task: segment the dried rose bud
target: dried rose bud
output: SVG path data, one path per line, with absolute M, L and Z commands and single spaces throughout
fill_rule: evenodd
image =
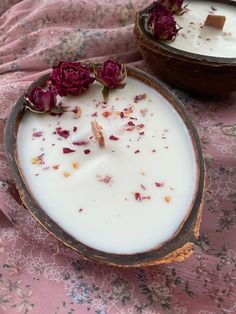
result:
M 146 29 L 151 35 L 158 39 L 165 40 L 171 40 L 175 38 L 180 28 L 178 29 L 177 29 L 175 20 L 171 11 L 167 9 L 162 5 L 158 3 L 157 3 L 150 12 L 148 18 L 147 17 Z
M 184 12 L 184 8 L 182 8 L 183 2 L 183 0 L 162 0 L 161 3 L 162 5 L 171 11 L 176 14 L 180 14 Z
M 50 90 L 45 91 L 40 87 L 34 87 L 30 93 L 25 95 L 25 98 L 30 108 L 34 111 L 41 112 L 54 111 L 52 110 L 56 108 L 57 99 L 57 95 L 54 91 Z
M 96 67 L 95 70 L 95 74 L 96 80 L 103 84 L 106 87 L 110 89 L 116 88 L 121 86 L 122 81 L 125 79 L 126 75 L 126 70 L 125 66 L 117 62 L 117 61 L 108 60 L 100 67 Z
M 90 68 L 82 65 L 80 62 L 73 62 L 61 61 L 57 66 L 53 67 L 53 71 L 49 79 L 48 84 L 49 86 L 52 85 L 60 96 L 75 95 L 80 95 L 84 91 L 90 87 L 88 86 L 94 82 L 94 78 L 91 77 Z

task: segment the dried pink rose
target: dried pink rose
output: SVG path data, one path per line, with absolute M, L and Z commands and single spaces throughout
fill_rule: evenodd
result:
M 172 12 L 165 7 L 161 4 L 160 3 L 156 3 L 151 10 L 147 19 L 146 28 L 147 32 L 148 32 L 154 37 L 158 39 L 165 40 L 171 40 L 175 38 L 180 28 L 176 28 L 176 23 L 173 16 Z
M 184 13 L 184 8 L 182 8 L 183 2 L 183 0 L 162 0 L 161 3 L 162 5 L 171 11 L 176 14 L 180 14 Z
M 122 86 L 122 83 L 126 76 L 126 70 L 125 66 L 116 61 L 108 60 L 100 67 L 96 67 L 95 70 L 95 75 L 96 79 L 106 87 L 110 89 L 116 88 Z
M 36 87 L 32 89 L 30 93 L 25 95 L 25 98 L 28 104 L 30 109 L 37 112 L 43 112 L 52 111 L 57 108 L 56 107 L 57 100 L 57 96 L 55 92 L 51 90 L 45 90 L 40 87 Z
M 90 68 L 82 65 L 80 62 L 61 61 L 58 66 L 54 66 L 48 82 L 48 85 L 52 86 L 57 92 L 60 96 L 75 95 L 80 95 L 84 91 L 89 88 L 89 85 L 93 83 L 95 79 L 91 77 Z

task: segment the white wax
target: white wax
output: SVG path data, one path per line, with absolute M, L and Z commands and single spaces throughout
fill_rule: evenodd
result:
M 190 1 L 188 2 L 184 2 L 184 5 L 188 3 L 187 12 L 180 16 L 174 15 L 174 17 L 178 25 L 182 27 L 174 41 L 167 44 L 175 48 L 189 52 L 203 55 L 207 55 L 217 57 L 236 58 L 236 8 L 230 5 L 207 1 Z M 226 17 L 226 19 L 223 30 L 207 26 L 203 26 L 208 14 L 222 15 Z
M 111 92 L 107 108 L 102 108 L 102 104 L 97 105 L 102 99 L 100 84 L 93 84 L 89 91 L 78 97 L 63 97 L 63 103 L 73 108 L 77 105 L 81 106 L 82 113 L 80 119 L 73 113 L 64 113 L 62 117 L 36 114 L 28 112 L 24 115 L 19 128 L 17 138 L 17 147 L 19 163 L 28 185 L 34 197 L 46 213 L 62 228 L 76 239 L 93 248 L 107 252 L 120 253 L 130 253 L 143 252 L 161 244 L 173 236 L 180 226 L 189 211 L 195 190 L 196 172 L 196 164 L 194 151 L 188 131 L 178 114 L 168 102 L 156 91 L 142 82 L 128 77 L 125 89 L 118 89 Z M 95 119 L 102 126 L 106 143 L 105 147 L 100 147 L 94 138 L 90 122 Z M 66 139 L 54 133 L 57 126 L 70 131 L 70 135 Z M 121 118 L 119 112 L 132 105 L 133 111 L 128 118 Z M 43 154 L 44 164 L 35 164 L 35 157 Z M 87 146 L 76 146 L 71 143 L 79 140 L 88 142 Z M 140 94 L 146 94 L 146 98 L 135 103 L 134 97 Z M 126 125 L 130 120 L 136 125 L 135 129 L 128 131 Z M 70 148 L 77 151 L 72 153 L 63 154 L 63 148 Z M 141 202 L 135 198 L 135 193 L 139 193 L 143 198 Z M 32 137 L 34 132 L 43 132 L 41 137 Z M 105 176 L 112 177 L 108 183 L 102 182 Z M 102 114 L 104 111 L 111 112 L 110 116 L 105 118 Z M 79 163 L 79 169 L 73 169 L 72 163 Z M 116 141 L 108 138 L 112 135 L 118 137 Z M 84 149 L 90 149 L 89 155 L 84 153 Z M 165 183 L 160 188 L 154 183 Z M 143 128 L 136 128 L 139 124 L 144 124 Z M 97 117 L 90 116 L 97 111 Z M 65 178 L 64 172 L 71 174 Z M 77 131 L 72 130 L 76 125 Z

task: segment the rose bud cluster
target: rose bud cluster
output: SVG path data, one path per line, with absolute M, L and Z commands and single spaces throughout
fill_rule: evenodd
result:
M 45 90 L 40 87 L 34 87 L 30 93 L 25 95 L 25 98 L 30 109 L 34 111 L 44 113 L 42 112 L 52 111 L 56 109 L 57 99 L 57 94 L 55 91 L 51 90 Z
M 147 17 L 146 29 L 152 36 L 158 39 L 165 40 L 173 40 L 177 35 L 180 28 L 177 28 L 172 12 L 160 3 L 158 1 L 153 7 L 149 14 L 148 19 Z
M 122 83 L 126 76 L 126 70 L 125 66 L 115 61 L 109 60 L 108 60 L 100 67 L 95 67 L 95 76 L 96 80 L 103 84 L 103 85 L 109 89 L 117 88 L 122 86 Z
M 54 67 L 51 75 L 49 78 L 49 84 L 52 84 L 57 92 L 60 96 L 75 95 L 80 95 L 94 82 L 95 78 L 91 77 L 90 68 L 82 65 L 80 62 L 73 62 L 61 61 L 58 65 Z
M 57 95 L 61 96 L 61 97 L 69 95 L 76 96 L 80 95 L 89 88 L 92 83 L 96 80 L 100 82 L 104 86 L 103 91 L 103 97 L 105 102 L 108 98 L 110 89 L 121 88 L 125 86 L 123 82 L 126 76 L 126 70 L 125 66 L 117 62 L 118 61 L 107 60 L 100 66 L 95 66 L 92 64 L 88 66 L 84 66 L 79 62 L 75 62 L 61 61 L 58 65 L 53 67 L 46 86 L 47 90 L 40 87 L 34 87 L 25 97 L 26 103 L 24 105 L 34 112 L 44 113 L 48 111 L 55 114 L 60 114 L 67 110 L 67 107 L 63 106 L 62 103 L 57 101 Z M 93 69 L 94 73 L 90 70 Z M 92 76 L 93 73 L 95 77 Z
M 95 76 L 96 80 L 100 82 L 104 87 L 102 91 L 104 103 L 105 101 L 106 103 L 109 97 L 110 90 L 116 88 L 124 88 L 125 84 L 123 82 L 127 74 L 126 71 L 126 67 L 116 61 L 110 60 L 105 61 L 102 66 L 96 66 L 94 69 Z

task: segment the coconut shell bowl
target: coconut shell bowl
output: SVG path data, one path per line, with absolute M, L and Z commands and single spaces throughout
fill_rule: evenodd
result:
M 227 54 L 231 48 L 236 45 L 236 32 L 234 26 L 236 22 L 236 2 L 230 1 L 218 1 L 214 0 L 209 2 L 196 0 L 191 0 L 187 6 L 185 12 L 178 15 L 173 14 L 177 24 L 180 29 L 178 34 L 174 40 L 178 45 L 170 44 L 170 41 L 162 40 L 154 37 L 151 33 L 147 31 L 147 16 L 153 8 L 153 4 L 149 6 L 137 13 L 134 31 L 142 56 L 153 72 L 156 75 L 162 80 L 178 88 L 201 96 L 220 97 L 228 97 L 232 92 L 236 91 L 236 53 Z M 195 14 L 196 21 L 190 18 L 189 21 L 183 24 L 184 19 L 188 19 L 188 15 L 194 15 L 194 11 L 198 5 L 204 4 L 209 4 L 209 9 L 204 13 L 200 12 Z M 224 5 L 230 16 L 225 13 L 223 17 L 221 13 L 215 20 L 220 5 Z M 230 22 L 232 27 L 232 32 L 227 32 Z M 221 48 L 215 46 L 216 41 L 220 42 Z M 208 22 L 213 15 L 213 18 L 209 27 Z M 194 43 L 191 42 L 191 37 L 194 38 Z M 204 47 L 202 51 L 198 47 Z M 183 2 L 184 7 L 187 2 Z M 209 14 L 210 18 L 206 19 Z M 193 45 L 192 49 L 188 48 Z M 222 19 L 225 24 L 222 24 Z M 194 32 L 197 34 L 195 37 Z M 218 53 L 215 52 L 219 49 Z
M 61 114 L 49 114 L 48 112 L 38 115 L 28 109 L 27 100 L 24 96 L 20 97 L 9 116 L 5 131 L 5 145 L 9 163 L 17 190 L 24 205 L 32 215 L 49 233 L 53 235 L 62 243 L 80 256 L 100 263 L 122 267 L 139 267 L 186 260 L 193 253 L 193 245 L 199 234 L 203 202 L 204 180 L 204 163 L 198 134 L 182 103 L 161 82 L 141 71 L 133 68 L 127 68 L 127 83 L 125 89 L 113 90 L 110 94 L 108 102 L 100 102 L 92 101 L 90 105 L 100 109 L 99 105 L 106 106 L 102 119 L 97 111 L 96 119 L 102 126 L 106 143 L 105 147 L 99 147 L 94 135 L 91 144 L 77 141 L 77 147 L 68 142 L 76 133 L 80 137 L 82 118 L 89 116 L 84 113 L 86 101 L 91 96 L 92 100 L 102 93 L 100 83 L 93 83 L 93 87 L 85 91 L 82 96 L 71 96 L 59 99 L 68 106 L 74 102 L 81 105 L 81 118 L 75 110 Z M 171 115 L 177 119 L 184 129 L 184 133 L 188 138 L 188 144 L 191 149 L 194 161 L 195 175 L 193 179 L 193 188 L 191 199 L 184 210 L 184 216 L 172 234 L 166 239 L 148 247 L 142 241 L 151 228 L 158 235 L 159 222 L 153 218 L 145 225 L 148 210 L 152 211 L 152 207 L 148 207 L 154 197 L 148 196 L 148 188 L 144 186 L 131 190 L 128 200 L 124 200 L 125 207 L 120 209 L 119 219 L 123 219 L 122 214 L 129 212 L 129 206 L 136 206 L 135 211 L 143 220 L 142 228 L 139 232 L 131 226 L 136 224 L 136 215 L 128 221 L 129 229 L 122 225 L 123 231 L 118 230 L 115 223 L 110 235 L 104 226 L 100 226 L 100 218 L 102 214 L 97 216 L 99 210 L 103 211 L 106 201 L 104 197 L 100 202 L 96 202 L 89 210 L 84 204 L 95 196 L 84 197 L 88 189 L 92 189 L 95 181 L 86 178 L 85 172 L 95 174 L 96 169 L 91 172 L 89 167 L 94 167 L 93 159 L 99 154 L 99 163 L 105 155 L 113 154 L 117 147 L 121 143 L 122 134 L 107 133 L 119 123 L 128 126 L 124 134 L 140 134 L 139 139 L 147 133 L 147 125 L 136 128 L 138 122 L 135 117 L 136 112 L 114 115 L 111 111 L 109 102 L 112 102 L 112 109 L 117 111 L 120 96 L 122 105 L 128 88 L 132 96 L 127 103 L 132 103 L 133 95 L 139 94 L 141 87 L 147 93 L 153 93 L 152 98 L 145 94 L 137 95 L 134 99 L 132 106 L 144 106 L 144 102 L 155 109 L 167 106 Z M 160 77 L 183 88 L 192 89 L 196 82 L 204 77 L 209 90 L 217 89 L 222 91 L 233 89 L 233 73 L 235 69 L 235 60 L 219 60 L 214 58 L 198 56 L 171 49 L 161 42 L 156 42 L 144 31 L 142 14 L 148 10 L 146 9 L 137 15 L 136 30 L 142 52 L 146 60 L 151 63 Z M 80 154 L 79 165 L 74 163 L 70 175 L 60 172 L 62 165 L 48 166 L 47 161 L 43 162 L 43 154 L 47 152 L 48 139 L 43 141 L 44 132 L 58 140 L 55 147 L 62 144 L 73 149 L 67 151 L 57 150 L 50 144 L 50 151 L 54 151 L 63 158 L 71 158 Z M 96 176 L 100 191 L 98 197 L 107 188 L 107 199 L 112 198 L 112 189 L 118 180 L 120 170 L 112 183 L 110 177 L 103 178 Z M 31 162 L 29 168 L 25 167 L 23 156 L 34 156 L 33 148 L 30 143 L 33 138 L 33 146 L 40 142 L 45 149 L 42 154 Z M 30 94 L 35 87 L 45 88 L 49 75 L 40 78 L 29 87 L 27 94 Z M 54 192 L 60 196 L 61 203 L 57 207 L 56 214 L 48 209 L 49 202 L 54 207 Z M 70 191 L 75 188 L 75 200 L 77 213 L 73 212 L 73 201 L 64 201 Z M 31 120 L 35 119 L 35 128 L 29 136 L 22 131 Z M 134 160 L 128 166 L 131 171 L 142 152 L 140 147 L 134 154 Z M 56 190 L 56 182 L 61 180 L 60 189 L 67 181 L 71 186 L 70 190 Z M 153 193 L 160 193 L 161 189 L 165 189 L 160 182 L 152 185 Z M 47 129 L 55 122 L 61 126 L 53 133 Z M 109 216 L 117 206 L 117 202 L 110 200 Z M 140 159 L 141 166 L 148 169 L 151 159 L 146 160 Z M 69 120 L 73 121 L 69 125 L 67 133 L 63 128 L 64 120 Z M 201 91 L 205 85 L 201 80 L 196 86 L 196 91 Z M 121 189 L 131 177 L 127 176 L 117 189 Z M 223 88 L 220 83 L 220 78 L 223 73 L 223 81 L 230 83 Z M 132 252 L 132 232 L 137 232 L 133 238 L 136 247 Z M 140 108 L 143 121 L 150 118 Z M 79 184 L 80 172 L 87 185 Z M 83 239 L 77 233 L 82 228 L 86 235 Z M 91 232 L 86 233 L 89 228 L 92 219 L 94 225 Z M 84 218 L 82 225 L 78 225 L 74 217 L 78 217 L 78 222 Z M 140 251 L 137 245 L 136 237 L 140 237 Z M 47 185 L 47 194 L 39 192 Z M 165 197 L 167 211 L 170 198 Z M 117 123 L 110 124 L 109 119 L 116 119 Z M 44 124 L 44 119 L 51 119 L 49 124 Z M 27 136 L 29 143 L 27 147 L 24 141 Z M 141 216 L 142 206 L 147 206 L 145 210 Z M 92 235 L 93 243 L 86 240 Z M 209 79 L 213 76 L 217 77 L 213 82 Z M 125 151 L 119 151 L 119 159 Z M 71 214 L 71 218 L 68 224 L 65 222 Z M 106 237 L 99 239 L 103 231 Z M 44 180 L 37 186 L 37 180 Z M 184 176 L 186 170 L 184 166 L 182 170 Z M 174 189 L 168 187 L 170 194 Z M 125 231 L 130 232 L 123 238 Z M 82 165 L 87 163 L 89 157 L 88 167 Z M 101 239 L 99 246 L 95 242 Z M 174 142 L 175 146 L 179 146 L 178 142 Z M 160 166 L 156 162 L 156 170 Z M 38 173 L 29 171 L 36 169 Z M 36 119 L 41 119 L 39 125 Z M 74 123 L 78 125 L 77 132 Z M 27 155 L 32 149 L 32 155 Z M 163 148 L 163 155 L 167 147 Z M 112 156 L 111 161 L 117 157 Z M 37 129 L 38 124 L 42 129 Z M 149 140 L 153 137 L 149 134 Z M 150 154 L 154 155 L 154 149 Z M 130 242 L 130 248 L 126 245 Z M 154 167 L 152 174 L 156 171 Z

